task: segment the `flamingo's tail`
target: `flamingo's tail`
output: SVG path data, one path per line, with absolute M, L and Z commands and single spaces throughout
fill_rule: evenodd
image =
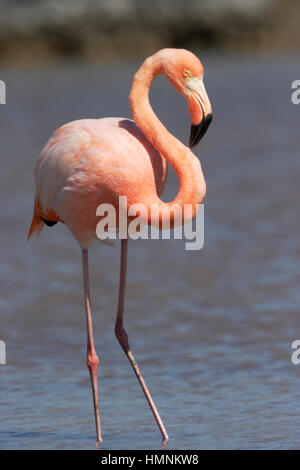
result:
M 36 198 L 35 200 L 33 216 L 30 228 L 28 234 L 27 238 L 28 240 L 35 231 L 36 231 L 38 236 L 41 231 L 44 225 L 44 222 L 41 220 L 40 215 L 40 205 Z

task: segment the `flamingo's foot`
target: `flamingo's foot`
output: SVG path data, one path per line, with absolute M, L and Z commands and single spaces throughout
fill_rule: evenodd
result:
M 101 444 L 102 440 L 97 440 L 96 444 L 95 445 L 95 449 L 98 450 Z
M 162 446 L 165 450 L 167 446 L 167 442 L 168 440 L 169 439 L 167 435 L 165 436 L 164 437 L 162 441 Z

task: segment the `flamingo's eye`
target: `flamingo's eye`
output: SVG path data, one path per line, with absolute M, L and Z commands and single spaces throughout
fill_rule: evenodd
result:
M 183 75 L 184 78 L 190 78 L 191 76 L 190 71 L 188 70 L 184 70 Z

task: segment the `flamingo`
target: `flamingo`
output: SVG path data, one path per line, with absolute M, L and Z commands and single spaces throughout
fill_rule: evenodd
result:
M 101 203 L 113 204 L 117 212 L 119 196 L 126 196 L 128 206 L 139 202 L 150 208 L 151 204 L 158 204 L 159 228 L 166 218 L 174 222 L 173 204 L 179 204 L 184 215 L 184 204 L 192 204 L 192 218 L 196 216 L 197 205 L 201 203 L 206 193 L 206 186 L 199 159 L 190 151 L 204 135 L 212 119 L 211 105 L 203 83 L 204 69 L 200 60 L 188 50 L 167 48 L 160 50 L 145 60 L 135 75 L 129 97 L 133 120 L 120 118 L 84 119 L 67 123 L 56 130 L 43 149 L 35 164 L 35 196 L 33 216 L 28 238 L 36 231 L 38 235 L 45 224 L 50 227 L 59 222 L 64 223 L 78 242 L 82 252 L 84 295 L 87 330 L 87 364 L 91 380 L 97 438 L 96 447 L 102 442 L 97 376 L 99 360 L 94 343 L 89 283 L 88 248 L 95 237 L 97 221 L 96 210 Z M 159 74 L 164 74 L 173 87 L 186 98 L 191 118 L 191 128 L 189 148 L 170 134 L 155 114 L 149 102 L 149 91 L 152 80 Z M 161 433 L 164 446 L 168 439 L 168 434 L 129 345 L 128 337 L 124 327 L 124 308 L 128 241 L 125 237 L 121 242 L 120 276 L 115 334 L 131 365 L 145 395 Z M 178 193 L 172 202 L 164 202 L 160 199 L 167 177 L 167 161 L 176 172 L 180 184 Z

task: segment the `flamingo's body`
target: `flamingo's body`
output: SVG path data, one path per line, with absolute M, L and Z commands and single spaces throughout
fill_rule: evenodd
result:
M 94 347 L 89 293 L 87 249 L 95 236 L 97 223 L 96 208 L 103 203 L 110 203 L 118 210 L 118 197 L 126 195 L 128 206 L 137 203 L 142 203 L 149 207 L 153 204 L 158 204 L 160 222 L 165 217 L 172 218 L 171 205 L 177 202 L 184 209 L 185 204 L 192 204 L 193 208 L 192 218 L 196 213 L 196 205 L 202 202 L 206 189 L 204 178 L 199 161 L 190 150 L 167 131 L 155 115 L 148 100 L 148 93 L 151 82 L 157 74 L 164 73 L 173 86 L 187 98 L 192 119 L 191 146 L 195 145 L 205 132 L 211 120 L 211 107 L 203 85 L 203 68 L 199 60 L 191 53 L 184 50 L 164 49 L 146 60 L 135 76 L 130 96 L 131 105 L 134 121 L 121 118 L 87 119 L 71 122 L 57 129 L 44 148 L 36 163 L 35 172 L 36 192 L 33 218 L 29 232 L 29 238 L 34 231 L 40 232 L 45 223 L 50 226 L 60 221 L 66 224 L 82 249 L 83 259 L 85 297 L 88 333 L 88 362 L 92 383 L 98 443 L 101 443 L 101 433 L 97 378 L 98 358 Z M 120 343 L 129 359 L 141 385 L 165 440 L 167 439 L 167 433 L 129 347 L 127 336 L 123 326 L 123 319 L 127 250 L 127 240 L 122 240 L 119 300 L 115 332 Z M 159 197 L 163 190 L 167 174 L 167 161 L 173 166 L 179 179 L 180 187 L 178 194 L 172 203 L 164 203 Z
M 56 130 L 46 145 L 37 161 L 35 169 L 36 190 L 35 213 L 30 230 L 30 234 L 35 230 L 40 231 L 44 224 L 42 219 L 52 221 L 63 221 L 83 248 L 87 248 L 92 240 L 96 235 L 96 225 L 100 218 L 96 216 L 96 209 L 100 203 L 111 203 L 118 209 L 118 195 L 127 195 L 129 205 L 141 201 L 141 195 L 161 194 L 166 178 L 166 162 L 149 142 L 133 121 L 120 118 L 105 118 L 103 119 L 87 119 L 75 121 L 67 124 Z

